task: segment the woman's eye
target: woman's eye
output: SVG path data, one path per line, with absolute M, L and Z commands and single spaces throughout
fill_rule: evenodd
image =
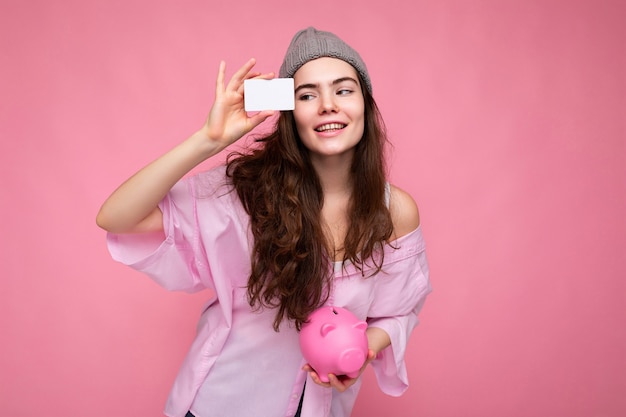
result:
M 352 93 L 352 90 L 348 89 L 340 89 L 337 94 L 340 95 L 346 95 Z
M 299 96 L 299 100 L 304 101 L 312 100 L 314 96 L 311 94 L 303 94 Z

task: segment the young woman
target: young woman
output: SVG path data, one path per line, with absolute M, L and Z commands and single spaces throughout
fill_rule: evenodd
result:
M 258 140 L 258 145 L 245 152 L 230 155 L 227 164 L 206 172 L 185 177 L 195 166 L 225 149 L 274 113 L 265 111 L 251 116 L 244 111 L 243 80 L 275 76 L 252 71 L 256 61 L 250 60 L 225 82 L 225 63 L 220 63 L 214 103 L 203 127 L 183 142 L 133 175 L 106 200 L 97 216 L 97 224 L 108 232 L 108 244 L 113 258 L 143 272 L 169 290 L 194 291 L 211 288 L 211 298 L 201 316 L 197 334 L 172 389 L 165 411 L 171 417 L 258 416 L 349 416 L 358 392 L 360 379 L 331 374 L 325 384 L 301 356 L 297 333 L 311 312 L 322 305 L 343 306 L 368 323 L 369 355 L 362 368 L 372 364 L 382 391 L 398 396 L 408 387 L 403 355 L 420 309 L 430 289 L 427 264 L 417 206 L 409 194 L 387 183 L 383 153 L 386 140 L 384 127 L 373 98 L 370 77 L 360 55 L 334 34 L 310 28 L 297 32 L 289 47 L 278 76 L 295 78 L 295 110 L 279 114 L 274 132 Z

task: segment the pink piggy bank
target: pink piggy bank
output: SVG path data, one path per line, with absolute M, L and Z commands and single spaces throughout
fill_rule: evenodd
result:
M 309 316 L 308 320 L 302 327 L 299 338 L 301 350 L 304 357 L 319 376 L 323 382 L 329 382 L 328 374 L 341 375 L 346 375 L 352 378 L 357 377 L 368 355 L 368 342 L 366 334 L 367 322 L 359 321 L 357 317 L 345 308 L 330 306 L 325 306 L 316 310 Z

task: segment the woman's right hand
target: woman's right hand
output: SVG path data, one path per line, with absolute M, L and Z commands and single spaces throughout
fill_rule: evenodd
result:
M 225 85 L 225 75 L 226 65 L 223 60 L 220 64 L 216 83 L 215 100 L 209 114 L 206 122 L 201 131 L 208 140 L 222 148 L 233 143 L 249 132 L 269 117 L 274 114 L 274 111 L 263 111 L 249 116 L 244 107 L 244 80 L 254 78 L 269 79 L 274 78 L 274 73 L 265 73 L 253 72 L 252 69 L 256 63 L 255 59 L 251 59 L 234 73 L 229 82 Z

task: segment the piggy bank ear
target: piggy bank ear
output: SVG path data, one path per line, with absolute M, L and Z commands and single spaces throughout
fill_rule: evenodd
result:
M 335 329 L 336 329 L 336 325 L 331 323 L 327 323 L 323 325 L 322 325 L 320 329 L 320 333 L 322 337 L 326 337 L 327 334 L 331 331 Z
M 353 325 L 353 328 L 359 330 L 363 330 L 364 332 L 367 328 L 367 323 L 363 321 L 362 321 Z

